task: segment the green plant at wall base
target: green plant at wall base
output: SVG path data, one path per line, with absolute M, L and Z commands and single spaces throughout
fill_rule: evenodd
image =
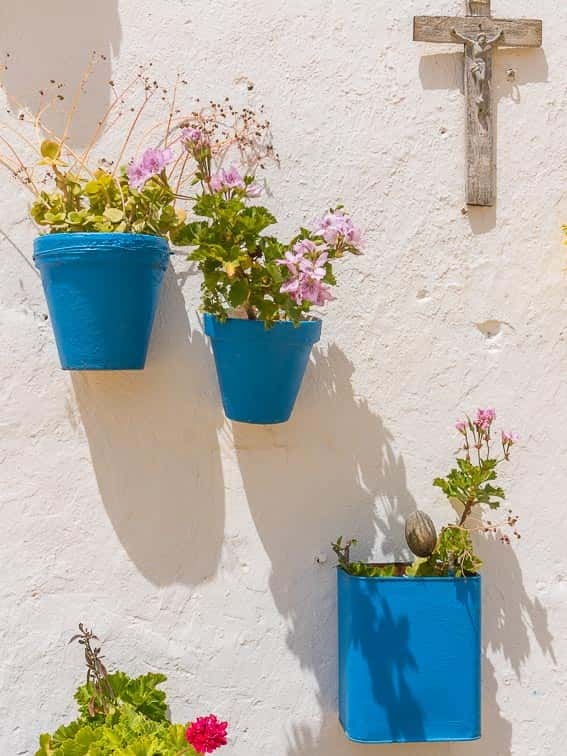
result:
M 84 647 L 87 670 L 87 681 L 75 694 L 80 714 L 75 721 L 60 727 L 52 734 L 40 735 L 40 746 L 35 756 L 106 756 L 111 753 L 117 756 L 195 756 L 200 753 L 209 753 L 226 744 L 226 723 L 221 723 L 213 716 L 197 719 L 195 723 L 187 725 L 172 724 L 167 718 L 166 694 L 157 687 L 167 679 L 163 674 L 149 673 L 133 679 L 122 672 L 108 673 L 100 658 L 100 649 L 93 646 L 96 636 L 81 624 L 79 634 L 73 637 Z

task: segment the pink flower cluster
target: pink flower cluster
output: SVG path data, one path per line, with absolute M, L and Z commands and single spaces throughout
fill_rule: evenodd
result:
M 219 721 L 216 716 L 211 714 L 207 717 L 200 717 L 193 723 L 189 726 L 186 732 L 186 739 L 195 749 L 200 754 L 205 754 L 212 753 L 219 748 L 227 744 L 227 731 L 228 723 Z
M 220 192 L 229 192 L 235 189 L 240 189 L 245 190 L 247 198 L 256 198 L 260 196 L 262 192 L 261 186 L 254 184 L 247 185 L 237 168 L 233 165 L 229 170 L 222 169 L 217 173 L 211 176 L 209 184 L 211 191 L 215 193 Z
M 477 427 L 486 433 L 489 432 L 492 425 L 496 418 L 496 413 L 494 409 L 477 409 L 476 423 Z
M 173 152 L 170 148 L 158 149 L 160 148 L 148 148 L 144 152 L 140 160 L 137 162 L 132 161 L 128 166 L 126 171 L 130 186 L 135 189 L 139 189 L 143 187 L 148 180 L 154 176 L 159 175 L 168 164 L 174 159 Z
M 457 430 L 464 438 L 464 449 L 468 452 L 473 444 L 475 448 L 480 449 L 484 443 L 490 444 L 492 426 L 496 418 L 496 411 L 492 408 L 486 409 L 478 409 L 476 415 L 474 422 L 469 418 L 466 420 L 458 421 L 455 426 Z M 503 430 L 501 433 L 501 441 L 505 459 L 509 459 L 510 451 L 512 446 L 517 443 L 518 439 L 517 434 Z M 469 437 L 468 432 L 471 432 L 472 440 Z
M 358 251 L 362 248 L 362 235 L 359 229 L 355 227 L 350 217 L 338 210 L 328 212 L 315 226 L 313 230 L 316 235 L 323 237 L 326 243 L 334 247 L 348 246 Z
M 455 427 L 461 434 L 466 435 L 467 431 L 476 429 L 480 434 L 489 435 L 492 425 L 496 418 L 496 413 L 494 409 L 488 408 L 490 409 L 478 409 L 474 423 L 474 427 L 469 417 L 466 421 L 458 421 Z
M 321 306 L 333 299 L 330 289 L 323 281 L 326 274 L 326 265 L 328 258 L 328 253 L 325 245 L 318 245 L 309 239 L 303 239 L 294 244 L 293 251 L 286 251 L 285 258 L 276 261 L 281 265 L 285 265 L 290 273 L 290 278 L 280 287 L 280 292 L 289 294 L 295 303 L 300 305 L 305 301 Z

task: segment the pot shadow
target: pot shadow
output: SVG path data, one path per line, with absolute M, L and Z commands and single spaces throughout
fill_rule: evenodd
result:
M 191 329 L 181 289 L 183 278 L 177 279 L 170 265 L 166 274 L 146 368 L 138 372 L 73 372 L 72 379 L 102 500 L 123 547 L 138 569 L 154 584 L 160 586 L 178 583 L 195 585 L 214 575 L 218 565 L 224 534 L 224 487 L 217 433 L 223 422 L 215 394 L 216 382 L 208 349 L 201 331 Z
M 380 547 L 382 561 L 407 561 L 408 552 L 402 548 L 405 517 L 417 507 L 408 489 L 403 458 L 395 450 L 391 434 L 365 400 L 355 395 L 351 379 L 355 368 L 338 346 L 332 345 L 326 350 L 314 349 L 295 413 L 288 424 L 261 428 L 235 423 L 233 427 L 234 443 L 249 507 L 258 533 L 271 562 L 270 589 L 278 610 L 288 625 L 287 645 L 305 671 L 316 677 L 318 702 L 324 719 L 323 729 L 310 748 L 306 740 L 312 733 L 296 731 L 299 744 L 297 750 L 291 744 L 289 754 L 327 753 L 337 752 L 338 726 L 328 725 L 337 718 L 336 574 L 329 564 L 319 565 L 316 560 L 327 561 L 329 545 L 339 535 L 359 537 L 356 558 L 372 558 L 374 544 Z M 334 734 L 334 752 L 328 741 L 329 726 Z
M 546 83 L 549 77 L 549 65 L 543 48 L 498 48 L 494 56 L 492 92 L 495 101 L 494 114 L 494 135 L 497 152 L 498 138 L 498 103 L 505 98 L 517 104 L 521 103 L 521 86 L 530 83 Z M 419 61 L 419 74 L 424 90 L 459 90 L 464 96 L 464 54 L 460 52 L 423 55 Z M 496 207 L 465 206 L 471 230 L 476 235 L 487 233 L 496 226 Z M 463 118 L 462 130 L 464 135 L 465 122 Z M 508 77 L 509 72 L 513 72 L 513 78 Z
M 63 131 L 66 114 L 93 53 L 97 54 L 96 67 L 88 83 L 73 123 L 71 142 L 84 145 L 94 132 L 94 126 L 102 116 L 110 101 L 111 58 L 119 53 L 121 41 L 121 28 L 117 0 L 107 0 L 95 3 L 79 3 L 74 0 L 53 0 L 47 5 L 37 4 L 36 12 L 30 12 L 29 3 L 12 0 L 4 0 L 0 5 L 0 72 L 5 65 L 2 82 L 14 108 L 28 107 L 34 114 L 54 96 L 57 106 L 44 116 L 45 123 L 59 135 Z

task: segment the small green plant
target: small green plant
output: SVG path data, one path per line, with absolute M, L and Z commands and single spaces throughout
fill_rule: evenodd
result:
M 464 577 L 477 574 L 483 562 L 475 555 L 470 533 L 464 528 L 454 525 L 449 525 L 442 529 L 434 552 L 427 558 L 417 558 L 411 566 L 407 568 L 406 575 L 413 577 L 446 577 L 452 575 L 456 577 Z
M 512 447 L 517 440 L 515 434 L 503 431 L 500 435 L 501 456 L 493 456 L 493 426 L 496 416 L 495 409 L 479 409 L 474 420 L 469 417 L 457 423 L 456 428 L 461 437 L 461 446 L 459 450 L 464 456 L 457 457 L 457 467 L 452 469 L 445 478 L 437 477 L 432 484 L 441 489 L 450 501 L 463 508 L 458 524 L 446 526 L 441 532 L 434 552 L 427 558 L 418 558 L 407 573 L 414 576 L 444 576 L 453 575 L 460 577 L 477 574 L 483 563 L 474 552 L 471 533 L 496 534 L 504 544 L 510 544 L 510 537 L 503 529 L 507 527 L 511 528 L 514 536 L 520 538 L 516 528 L 517 519 L 509 509 L 504 522 L 496 523 L 474 513 L 486 505 L 491 511 L 500 509 L 505 498 L 503 487 L 492 485 L 496 481 L 499 464 L 509 461 Z
M 504 544 L 510 544 L 510 536 L 506 530 L 511 530 L 514 537 L 521 538 L 516 529 L 518 519 L 509 509 L 503 521 L 497 522 L 485 518 L 482 511 L 483 506 L 493 510 L 500 509 L 505 498 L 505 492 L 501 487 L 493 485 L 497 478 L 498 466 L 510 460 L 511 450 L 517 440 L 516 434 L 502 431 L 500 435 L 501 456 L 493 456 L 493 426 L 496 416 L 494 409 L 479 409 L 474 420 L 467 416 L 466 420 L 458 422 L 456 426 L 461 438 L 457 467 L 452 469 L 446 478 L 435 478 L 433 485 L 441 489 L 451 502 L 463 508 L 458 521 L 443 528 L 433 549 L 434 535 L 428 551 L 420 552 L 416 547 L 416 553 L 426 553 L 430 556 L 419 557 L 404 571 L 408 577 L 464 577 L 477 575 L 483 563 L 474 551 L 472 535 L 478 533 L 496 536 Z M 357 541 L 353 539 L 344 543 L 340 537 L 332 546 L 338 558 L 339 566 L 350 574 L 365 577 L 396 576 L 396 565 L 378 566 L 350 561 L 350 549 Z M 419 517 L 409 530 L 413 532 L 420 522 Z M 409 529 L 406 523 L 406 538 Z M 415 539 L 408 539 L 408 545 Z
M 75 695 L 80 714 L 75 721 L 60 727 L 52 734 L 40 735 L 40 747 L 35 756 L 105 756 L 112 753 L 116 756 L 194 756 L 201 753 L 209 753 L 226 744 L 226 722 L 220 722 L 212 715 L 200 718 L 186 725 L 172 724 L 167 717 L 166 694 L 157 687 L 167 679 L 163 674 L 149 673 L 133 679 L 122 672 L 108 673 L 100 655 L 100 647 L 93 646 L 96 636 L 81 623 L 77 634 L 70 640 L 79 642 L 84 648 L 87 676 L 86 683 L 79 687 Z
M 387 565 L 380 565 L 351 561 L 350 556 L 351 547 L 357 545 L 357 539 L 350 539 L 343 544 L 343 539 L 341 535 L 331 546 L 337 556 L 339 567 L 351 575 L 359 577 L 395 577 L 401 575 L 400 566 L 395 564 Z
M 182 217 L 176 211 L 175 204 L 177 197 L 169 185 L 165 170 L 149 180 L 138 190 L 130 186 L 125 167 L 117 177 L 99 168 L 91 176 L 85 177 L 68 172 L 63 174 L 58 168 L 55 177 L 55 191 L 42 190 L 30 210 L 31 216 L 39 226 L 47 228 L 50 233 L 94 232 L 147 234 L 166 237 L 182 223 Z M 42 155 L 46 151 L 44 142 L 41 147 Z M 54 168 L 57 157 L 53 157 Z

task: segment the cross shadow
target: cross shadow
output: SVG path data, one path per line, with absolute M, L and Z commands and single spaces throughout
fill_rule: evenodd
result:
M 177 279 L 170 265 L 167 271 L 146 369 L 138 372 L 73 372 L 72 379 L 102 500 L 118 537 L 129 556 L 141 573 L 154 584 L 160 586 L 178 583 L 195 585 L 213 576 L 217 568 L 224 535 L 224 487 L 217 432 L 223 421 L 216 394 L 216 381 L 208 349 L 201 331 L 191 329 L 181 289 L 182 279 Z
M 339 534 L 359 536 L 358 558 L 370 558 L 375 541 L 380 544 L 384 561 L 405 561 L 408 552 L 402 548 L 405 517 L 417 507 L 408 489 L 403 458 L 395 450 L 391 433 L 364 399 L 356 396 L 351 380 L 355 368 L 338 346 L 332 345 L 327 350 L 315 349 L 294 415 L 288 424 L 264 428 L 233 424 L 236 453 L 251 514 L 272 566 L 269 584 L 276 606 L 288 626 L 287 645 L 305 671 L 316 677 L 318 702 L 322 711 L 323 725 L 319 734 L 299 728 L 292 732 L 288 753 L 296 755 L 342 753 L 347 742 L 337 726 L 337 676 L 336 575 L 330 564 L 316 565 L 317 554 L 329 554 L 329 545 Z
M 503 48 L 497 48 L 494 54 L 492 92 L 495 101 L 494 114 L 494 124 L 496 151 L 498 150 L 498 103 L 505 98 L 519 104 L 522 102 L 521 87 L 526 84 L 548 82 L 549 68 L 545 52 L 542 48 Z M 421 57 L 419 65 L 419 75 L 424 90 L 459 90 L 464 97 L 464 56 L 462 52 L 425 55 Z M 466 206 L 466 213 L 472 232 L 476 235 L 487 233 L 495 227 L 497 218 L 496 207 L 482 207 Z M 464 135 L 465 122 L 463 118 L 462 130 Z
M 1 79 L 13 107 L 28 107 L 34 113 L 53 96 L 61 96 L 65 100 L 57 100 L 57 108 L 45 115 L 46 124 L 58 134 L 62 133 L 68 108 L 93 52 L 98 53 L 98 61 L 74 121 L 70 140 L 76 144 L 83 144 L 91 137 L 95 126 L 109 103 L 112 55 L 118 55 L 121 41 L 121 31 L 117 0 L 88 3 L 71 0 L 53 0 L 48 3 L 38 3 L 33 11 L 28 3 L 17 0 L 4 0 L 0 5 L 0 49 L 3 58 L 0 62 L 7 66 Z

